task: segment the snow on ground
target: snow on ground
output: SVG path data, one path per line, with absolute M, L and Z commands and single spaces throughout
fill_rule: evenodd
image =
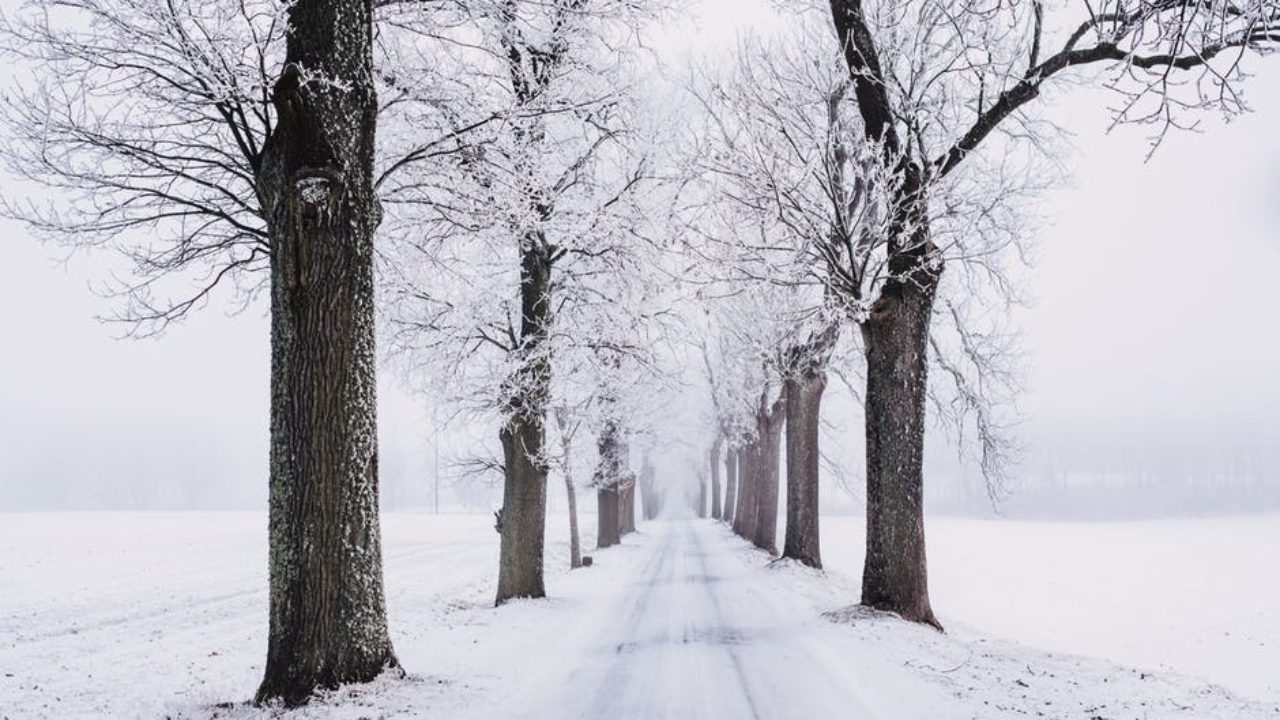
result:
M 945 635 L 847 607 L 856 594 L 860 523 L 835 518 L 825 524 L 826 574 L 770 560 L 710 521 L 676 520 L 646 524 L 622 546 L 596 554 L 596 567 L 568 573 L 562 516 L 549 527 L 549 599 L 491 607 L 498 539 L 487 516 L 387 515 L 384 521 L 389 612 L 394 643 L 409 676 L 342 689 L 296 713 L 248 706 L 265 657 L 265 520 L 254 513 L 0 515 L 0 718 L 224 718 L 582 718 L 813 717 L 886 718 L 1239 719 L 1280 718 L 1280 693 L 1246 679 L 1243 696 L 1188 676 L 1233 680 L 1239 672 L 1263 677 L 1280 667 L 1275 578 L 1257 579 L 1272 553 L 1277 518 L 1125 524 L 1030 524 L 941 520 L 929 524 L 935 603 L 951 631 Z M 1240 648 L 1213 639 L 1227 632 L 1265 644 L 1258 655 L 1232 655 Z M 1035 645 L 1109 658 L 1102 660 L 1030 649 Z M 1140 659 L 1147 643 L 1157 645 L 1155 663 Z M 1121 668 L 1115 660 L 1156 669 Z M 1237 561 L 1231 549 L 1253 548 Z M 1247 659 L 1261 668 L 1235 667 Z
M 1146 669 L 1167 670 L 1204 678 L 1253 698 L 1280 701 L 1280 574 L 1273 569 L 1280 554 L 1280 515 L 1126 522 L 1027 522 L 931 518 L 927 526 L 931 596 L 936 611 L 952 635 L 983 633 L 1044 649 L 1103 658 Z M 861 519 L 831 517 L 823 519 L 823 550 L 826 567 L 853 579 L 860 576 L 866 527 Z

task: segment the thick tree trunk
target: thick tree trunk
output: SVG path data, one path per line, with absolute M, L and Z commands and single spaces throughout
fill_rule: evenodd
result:
M 749 541 L 754 537 L 757 510 L 756 495 L 759 483 L 759 469 L 760 465 L 759 452 L 759 437 L 747 443 L 740 451 L 739 460 L 739 480 L 738 505 L 735 515 L 735 532 L 741 537 Z
M 726 491 L 722 519 L 732 527 L 736 517 L 736 512 L 738 477 L 738 453 L 736 448 L 730 447 L 725 450 Z
M 597 541 L 597 548 L 602 549 L 618 544 L 621 538 L 621 530 L 619 513 L 621 506 L 617 486 L 599 488 L 597 494 L 597 516 L 598 520 Z
M 738 480 L 732 524 L 732 529 L 735 534 L 742 536 L 743 521 L 745 515 L 744 509 L 750 472 L 749 463 L 749 454 L 750 444 L 749 442 L 736 449 L 736 463 Z
M 598 440 L 598 448 L 599 460 L 595 475 L 595 483 L 597 487 L 598 517 L 597 547 L 603 549 L 619 543 L 623 529 L 621 491 L 622 480 L 622 444 L 618 436 L 617 423 L 607 419 Z
M 787 379 L 785 389 L 786 411 L 787 484 L 786 529 L 783 557 L 790 558 L 814 568 L 821 568 L 819 521 L 819 436 L 821 399 L 827 383 L 826 372 L 818 371 Z
M 941 257 L 930 239 L 925 174 L 909 143 L 902 140 L 876 45 L 860 0 L 831 0 L 832 17 L 853 84 L 866 138 L 882 145 L 887 167 L 891 165 L 898 181 L 890 211 L 888 234 L 888 277 L 862 329 L 867 361 L 867 390 L 864 400 L 867 443 L 867 548 L 863 578 L 863 604 L 897 613 L 905 618 L 938 626 L 928 599 L 923 517 L 923 453 L 928 331 L 932 307 L 942 269 Z
M 500 434 L 505 462 L 504 504 L 501 515 L 501 529 L 499 580 L 496 603 L 500 604 L 508 599 L 526 597 L 536 598 L 545 596 L 543 573 L 543 549 L 545 534 L 546 488 L 546 469 L 540 462 L 544 434 L 542 424 L 517 415 Z
M 771 408 L 760 416 L 760 427 L 761 433 L 758 452 L 759 463 L 757 488 L 755 492 L 756 518 L 751 539 L 756 546 L 773 554 L 777 554 L 776 538 L 779 495 L 781 436 L 785 418 L 782 404 L 784 400 L 780 398 Z
M 917 271 L 910 280 L 889 282 L 862 328 L 867 365 L 865 405 L 867 468 L 866 476 L 867 526 L 866 550 L 862 589 L 863 605 L 896 613 L 906 619 L 941 627 L 931 609 L 928 593 L 923 511 L 923 451 L 927 373 L 927 348 L 930 318 L 939 276 L 938 272 Z
M 545 343 L 551 319 L 552 265 L 545 240 L 536 230 L 521 238 L 521 347 L 520 364 L 509 381 L 511 385 L 507 425 L 499 431 L 504 453 L 504 502 L 501 514 L 501 535 L 498 588 L 495 605 L 513 598 L 538 598 L 546 596 L 543 578 L 547 474 L 544 456 L 545 430 L 550 362 L 545 352 Z
M 377 105 L 371 70 L 372 19 L 370 5 L 362 0 L 302 0 L 289 7 L 286 64 L 273 96 L 280 118 L 266 148 L 258 188 L 271 236 L 272 357 L 270 447 L 269 635 L 266 668 L 256 700 L 280 699 L 290 706 L 304 703 L 317 689 L 370 680 L 396 662 L 386 625 L 378 504 L 373 253 L 373 237 L 381 212 L 372 184 Z M 333 83 L 303 82 L 311 76 L 333 78 Z
M 570 528 L 570 552 L 571 570 L 582 566 L 582 559 L 577 507 L 576 490 L 570 476 L 566 473 L 566 487 Z
M 711 474 L 711 506 L 710 510 L 712 518 L 718 520 L 722 518 L 720 466 L 720 459 L 723 439 L 718 437 L 709 452 L 709 458 Z
M 634 475 L 628 475 L 621 485 L 618 492 L 620 506 L 619 515 L 619 525 L 620 535 L 625 535 L 634 532 L 636 528 L 635 521 L 635 501 L 636 479 Z

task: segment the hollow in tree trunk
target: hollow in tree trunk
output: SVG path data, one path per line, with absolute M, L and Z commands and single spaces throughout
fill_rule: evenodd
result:
M 867 532 L 861 603 L 872 608 L 894 612 L 906 619 L 941 627 L 931 608 L 928 594 L 923 509 L 923 456 L 929 324 L 940 271 L 921 267 L 887 283 L 862 330 L 867 364 L 865 406 L 867 468 L 866 474 Z
M 379 526 L 376 410 L 373 238 L 381 213 L 372 182 L 377 104 L 371 70 L 372 17 L 370 4 L 362 0 L 302 0 L 289 6 L 285 67 L 273 93 L 279 119 L 265 150 L 257 185 L 271 240 L 271 377 L 268 654 L 257 702 L 278 699 L 291 706 L 305 702 L 317 689 L 371 680 L 396 661 L 387 630 Z M 333 83 L 304 82 L 307 77 L 333 78 Z
M 786 529 L 783 557 L 790 558 L 814 568 L 821 568 L 819 519 L 819 435 L 821 399 L 828 380 L 824 371 L 803 373 L 787 379 L 785 387 L 786 413 L 787 480 Z

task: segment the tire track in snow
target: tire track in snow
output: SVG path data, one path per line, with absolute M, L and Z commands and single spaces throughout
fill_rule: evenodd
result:
M 832 654 L 821 649 L 826 624 L 808 610 L 758 584 L 757 569 L 744 562 L 712 523 L 689 519 L 647 524 L 656 537 L 645 545 L 645 555 L 624 591 L 576 621 L 581 628 L 589 628 L 589 639 L 558 673 L 549 674 L 535 701 L 521 707 L 517 715 L 528 718 L 631 719 L 671 718 L 680 720 L 809 717 L 873 718 Z

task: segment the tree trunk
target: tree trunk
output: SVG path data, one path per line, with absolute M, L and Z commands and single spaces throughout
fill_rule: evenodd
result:
M 569 443 L 565 443 L 566 458 L 564 462 L 564 470 L 570 529 L 570 555 L 571 569 L 576 569 L 582 566 L 582 559 L 577 507 L 576 489 L 572 479 L 568 457 Z
M 620 496 L 622 479 L 622 450 L 616 422 L 607 419 L 598 439 L 598 451 L 599 459 L 595 475 L 595 483 L 597 487 L 598 513 L 597 548 L 603 549 L 620 543 L 622 531 L 622 505 Z
M 570 534 L 571 570 L 582 566 L 582 559 L 577 508 L 576 490 L 570 477 L 566 476 L 566 487 L 570 527 Z
M 711 518 L 718 520 L 722 518 L 721 491 L 720 468 L 720 458 L 723 442 L 722 438 L 718 437 L 710 450 L 709 457 L 711 476 Z
M 544 457 L 545 425 L 551 368 L 544 348 L 551 319 L 552 265 L 545 239 L 537 230 L 521 238 L 521 339 L 519 364 L 510 380 L 507 424 L 499 431 L 504 453 L 504 502 L 501 514 L 501 535 L 498 588 L 495 605 L 513 598 L 545 598 L 545 588 L 543 580 L 547 473 Z
M 657 487 L 654 468 L 646 454 L 641 467 L 642 497 L 642 504 L 645 520 L 655 520 L 661 511 L 661 498 Z
M 708 484 L 705 476 L 700 476 L 699 481 L 699 488 L 697 504 L 697 514 L 699 518 L 704 518 L 708 517 L 707 503 L 708 497 Z
M 923 455 L 928 331 L 932 307 L 942 270 L 941 256 L 929 237 L 929 211 L 924 169 L 912 156 L 911 143 L 902 140 L 874 38 L 860 0 L 831 0 L 832 17 L 855 92 L 866 138 L 882 146 L 887 167 L 892 166 L 897 181 L 889 211 L 887 278 L 862 330 L 867 361 L 867 388 L 864 400 L 867 443 L 867 548 L 863 578 L 863 604 L 896 613 L 907 619 L 939 626 L 929 604 L 923 521 Z
M 598 519 L 597 548 L 602 549 L 618 544 L 621 537 L 621 533 L 619 513 L 621 506 L 618 495 L 618 488 L 614 487 L 600 487 L 597 493 L 598 506 L 597 515 Z
M 645 520 L 649 520 L 653 519 L 653 496 L 654 490 L 651 476 L 647 471 L 647 457 L 642 466 L 641 472 L 638 478 L 641 510 L 642 516 Z
M 726 491 L 722 519 L 732 527 L 735 520 L 736 505 L 737 501 L 738 467 L 737 461 L 738 455 L 736 448 L 730 447 L 725 451 Z
M 862 326 L 867 365 L 865 407 L 867 467 L 866 478 L 867 523 L 866 551 L 861 602 L 867 606 L 896 613 L 906 619 L 942 628 L 933 614 L 928 595 L 923 510 L 923 450 L 927 373 L 927 347 L 930 318 L 940 272 L 920 270 L 904 280 L 887 283 L 869 318 Z
M 505 462 L 504 504 L 501 514 L 501 529 L 499 580 L 496 605 L 513 598 L 537 598 L 546 596 L 543 578 L 543 548 L 545 536 L 546 470 L 539 461 L 544 435 L 541 424 L 517 415 L 500 434 Z
M 271 236 L 272 355 L 270 449 L 269 633 L 267 663 L 257 702 L 280 698 L 290 707 L 305 702 L 317 689 L 370 680 L 396 662 L 387 628 L 382 573 L 378 497 L 373 256 L 373 237 L 381 212 L 372 184 L 377 105 L 371 71 L 372 20 L 369 3 L 359 0 L 302 0 L 289 7 L 286 64 L 273 96 L 280 118 L 266 148 L 258 188 Z M 335 79 L 333 83 L 302 82 L 312 75 Z
M 736 462 L 738 481 L 732 524 L 733 532 L 741 536 L 744 518 L 744 505 L 746 501 L 747 487 L 749 483 L 749 454 L 750 444 L 749 442 L 736 449 Z
M 759 437 L 747 443 L 740 451 L 739 462 L 739 481 L 738 506 L 735 515 L 735 532 L 744 539 L 751 540 L 754 536 L 756 516 L 756 492 L 758 487 L 759 459 Z
M 618 495 L 620 504 L 619 517 L 619 527 L 620 535 L 625 535 L 635 531 L 635 499 L 636 479 L 634 475 L 629 475 L 620 486 Z
M 576 488 L 573 479 L 571 456 L 573 440 L 578 424 L 570 428 L 568 408 L 562 406 L 555 409 L 555 417 L 560 434 L 562 455 L 561 466 L 564 477 L 570 525 L 570 557 L 571 569 L 576 569 L 582 566 L 582 560 L 577 508 Z
M 787 379 L 785 389 L 786 409 L 787 486 L 786 529 L 783 557 L 790 558 L 814 568 L 821 568 L 819 521 L 819 434 L 821 401 L 827 382 L 826 372 L 818 371 Z
M 772 408 L 761 413 L 760 426 L 758 481 L 755 492 L 756 518 L 751 539 L 756 546 L 773 554 L 777 554 L 776 538 L 779 495 L 781 433 L 784 425 L 783 398 L 779 398 Z

